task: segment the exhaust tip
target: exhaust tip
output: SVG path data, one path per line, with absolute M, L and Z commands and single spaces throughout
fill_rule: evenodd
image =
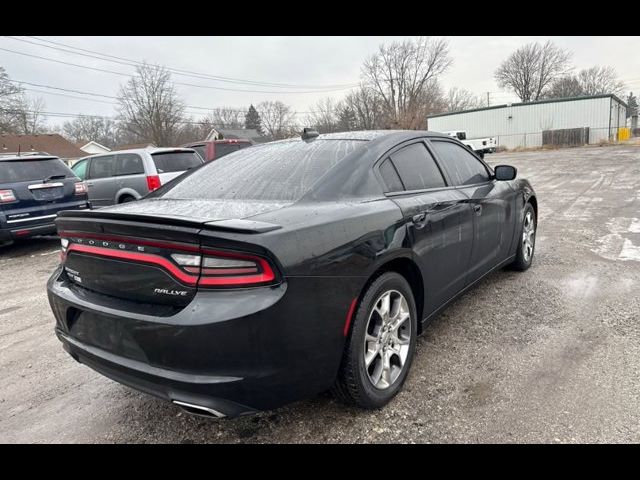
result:
M 207 407 L 199 405 L 192 404 L 176 400 L 171 401 L 180 407 L 189 414 L 207 417 L 210 418 L 222 418 L 226 416 L 226 415 L 214 409 Z

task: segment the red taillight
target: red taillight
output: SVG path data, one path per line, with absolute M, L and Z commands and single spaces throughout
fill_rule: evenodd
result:
M 16 198 L 14 193 L 13 190 L 9 189 L 3 189 L 1 190 L 0 191 L 0 203 L 7 203 L 16 201 Z
M 246 254 L 205 250 L 203 256 L 190 254 L 171 254 L 172 259 L 187 272 L 199 275 L 198 286 L 246 286 L 269 283 L 275 280 L 275 274 L 268 261 L 260 257 Z
M 159 188 L 160 188 L 161 184 L 160 178 L 157 174 L 152 176 L 147 176 L 146 178 L 149 191 L 153 191 Z
M 162 268 L 185 285 L 214 288 L 219 287 L 246 287 L 275 283 L 276 274 L 269 261 L 262 257 L 252 254 L 203 249 L 196 245 L 105 235 L 65 231 L 60 231 L 62 247 L 61 258 L 64 262 L 68 253 L 72 251 L 155 265 Z M 145 246 L 165 251 L 152 253 L 145 251 Z
M 87 194 L 88 190 L 86 184 L 83 182 L 79 182 L 75 183 L 75 195 L 80 195 Z

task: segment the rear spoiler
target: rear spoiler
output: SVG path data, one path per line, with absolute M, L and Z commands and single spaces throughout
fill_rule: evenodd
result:
M 264 233 L 282 228 L 280 225 L 264 222 L 241 219 L 213 220 L 202 220 L 186 217 L 170 215 L 163 215 L 153 214 L 153 215 L 107 212 L 102 212 L 99 210 L 66 210 L 58 213 L 58 218 L 75 218 L 79 220 L 87 220 L 99 218 L 113 220 L 137 222 L 152 222 L 158 224 L 197 228 L 205 230 L 223 231 L 235 233 L 253 234 Z

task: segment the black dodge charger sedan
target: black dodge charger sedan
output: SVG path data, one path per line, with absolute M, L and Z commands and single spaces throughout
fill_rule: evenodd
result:
M 504 165 L 492 169 L 455 139 L 427 131 L 373 131 L 326 134 L 307 131 L 299 138 L 253 146 L 192 170 L 139 201 L 90 211 L 63 211 L 56 222 L 62 245 L 62 261 L 48 282 L 49 300 L 56 318 L 56 333 L 72 358 L 119 382 L 178 404 L 189 412 L 215 416 L 234 416 L 272 408 L 331 388 L 340 398 L 365 408 L 382 407 L 401 389 L 414 357 L 416 339 L 430 319 L 454 299 L 493 270 L 509 265 L 521 271 L 530 266 L 534 252 L 538 202 L 528 181 L 516 178 L 516 168 Z

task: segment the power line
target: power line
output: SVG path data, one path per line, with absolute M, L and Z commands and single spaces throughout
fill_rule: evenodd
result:
M 52 89 L 67 92 L 112 99 L 113 100 L 118 100 L 116 96 L 102 94 L 74 89 L 70 89 L 48 85 L 37 83 L 14 80 L 8 80 L 9 82 L 26 85 Z M 218 108 L 225 110 L 242 113 L 246 113 L 249 109 L 241 109 L 225 107 L 206 107 L 190 105 L 185 105 L 186 108 L 189 108 L 201 110 L 212 111 Z M 36 91 L 41 93 L 65 96 L 84 100 L 97 101 L 97 100 L 69 95 L 61 94 L 57 93 L 25 88 L 25 90 Z M 303 111 L 299 112 L 294 112 L 294 114 L 308 114 L 313 112 L 307 111 Z M 117 106 L 117 102 L 109 102 L 105 101 L 102 103 L 110 103 Z
M 174 67 L 164 67 L 176 74 L 198 78 L 210 79 L 223 82 L 253 85 L 288 88 L 306 88 L 310 89 L 343 88 L 350 88 L 358 85 L 358 83 L 332 84 L 322 85 L 308 85 L 267 82 L 215 75 L 208 74 L 173 68 Z M 51 48 L 73 54 L 80 55 L 130 66 L 141 65 L 145 62 L 140 61 L 103 53 L 78 47 L 33 36 L 28 37 L 38 41 L 69 48 L 95 55 L 88 55 L 73 51 L 42 44 L 10 36 L 7 36 L 7 38 L 40 46 Z
M 209 85 L 202 85 L 179 82 L 171 82 L 177 85 L 187 86 L 192 87 L 226 91 L 250 93 L 284 94 L 299 94 L 326 93 L 334 91 L 343 90 L 348 88 L 341 88 L 325 90 L 301 91 L 274 91 L 252 90 L 234 89 L 221 87 L 217 87 Z M 63 61 L 26 53 L 4 48 L 0 48 L 0 51 L 3 51 L 47 61 L 80 68 L 123 76 L 131 78 L 133 75 L 121 72 L 83 65 Z

